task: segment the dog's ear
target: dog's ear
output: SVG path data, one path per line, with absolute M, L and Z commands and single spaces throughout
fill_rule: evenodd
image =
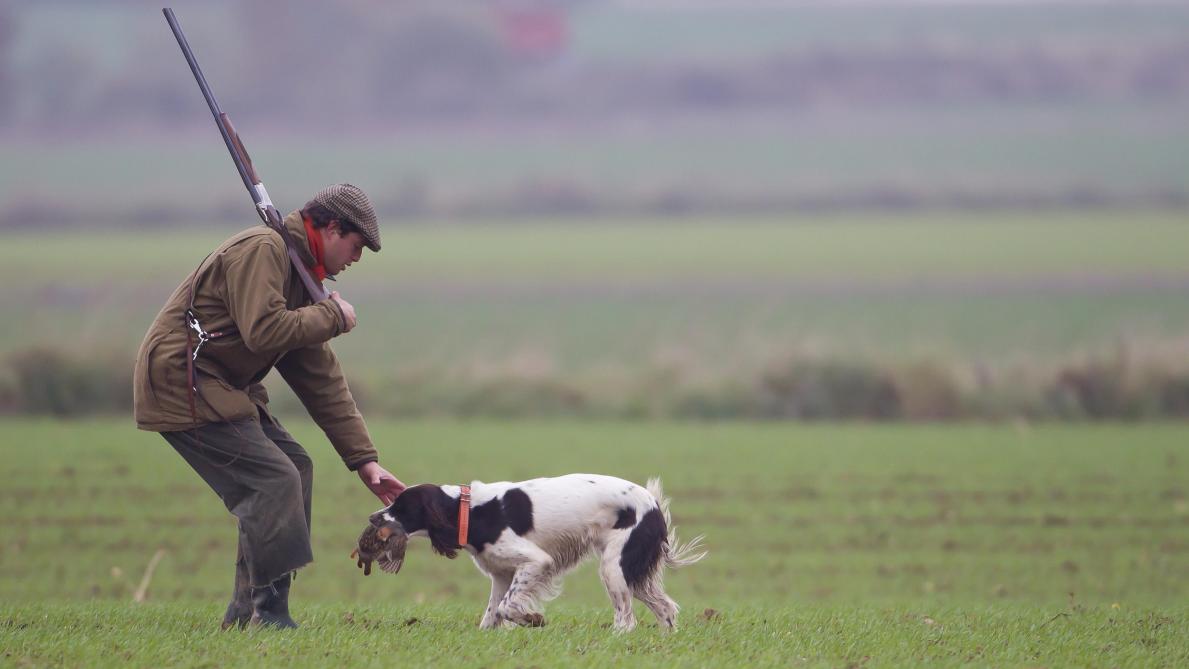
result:
M 433 551 L 448 558 L 453 559 L 457 556 L 457 526 L 455 521 L 451 518 L 455 500 L 439 490 L 439 494 L 428 496 L 425 501 L 424 512 L 427 524 L 427 532 Z

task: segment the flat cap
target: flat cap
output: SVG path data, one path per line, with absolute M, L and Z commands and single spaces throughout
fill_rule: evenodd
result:
M 374 252 L 378 252 L 381 246 L 379 229 L 376 213 L 368 196 L 359 187 L 346 183 L 330 185 L 316 193 L 310 201 L 324 207 L 334 214 L 358 228 L 368 247 Z

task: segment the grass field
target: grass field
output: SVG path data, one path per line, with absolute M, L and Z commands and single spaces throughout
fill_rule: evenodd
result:
M 772 667 L 993 666 L 1178 667 L 1189 661 L 1183 631 L 1189 617 L 1184 606 L 1161 610 L 1123 610 L 1110 607 L 1004 605 L 972 607 L 811 606 L 772 610 L 750 608 L 693 616 L 676 635 L 667 637 L 651 627 L 616 637 L 598 617 L 602 609 L 566 607 L 545 629 L 484 632 L 472 625 L 469 607 L 444 605 L 431 608 L 395 605 L 336 606 L 319 604 L 305 609 L 303 629 L 291 634 L 260 631 L 221 634 L 210 622 L 222 614 L 216 605 L 150 604 L 138 607 L 104 604 L 17 606 L 0 604 L 6 627 L 0 633 L 6 647 L 0 659 L 13 666 L 221 666 L 384 667 L 449 663 L 495 667 L 719 667 L 723 666 Z
M 8 420 L 3 424 L 5 465 L 1 479 L 0 638 L 5 664 L 213 665 L 256 660 L 268 664 L 360 665 L 447 660 L 487 666 L 594 666 L 630 662 L 653 666 L 798 665 L 1182 666 L 1188 661 L 1189 589 L 1189 431 L 1182 425 L 1065 427 L 989 426 L 912 427 L 586 423 L 372 423 L 384 462 L 407 482 L 519 479 L 575 471 L 594 471 L 636 479 L 664 476 L 682 537 L 705 533 L 712 554 L 705 562 L 669 576 L 669 590 L 683 606 L 679 636 L 664 641 L 651 624 L 624 638 L 609 635 L 610 609 L 589 564 L 570 577 L 545 629 L 486 635 L 472 629 L 486 596 L 485 581 L 465 559 L 447 561 L 414 542 L 401 575 L 362 577 L 346 554 L 374 503 L 306 420 L 292 419 L 289 427 L 311 452 L 318 470 L 314 510 L 315 563 L 300 574 L 293 599 L 305 630 L 284 639 L 269 634 L 217 634 L 216 623 L 229 588 L 235 525 L 215 498 L 157 435 L 135 432 L 126 421 L 65 423 Z M 130 601 L 147 563 L 158 549 L 166 550 L 143 606 Z

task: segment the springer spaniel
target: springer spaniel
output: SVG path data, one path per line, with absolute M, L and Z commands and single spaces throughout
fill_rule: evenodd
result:
M 659 479 L 650 479 L 646 488 L 615 477 L 586 474 L 574 474 L 553 478 L 539 478 L 521 482 L 473 483 L 469 486 L 419 484 L 406 490 L 389 507 L 371 515 L 369 531 L 394 547 L 379 558 L 383 570 L 394 574 L 402 564 L 407 536 L 428 536 L 435 552 L 453 559 L 460 547 L 470 553 L 477 567 L 491 579 L 491 595 L 479 627 L 490 629 L 506 624 L 543 626 L 542 603 L 559 595 L 562 576 L 587 556 L 597 554 L 600 560 L 599 574 L 615 609 L 614 629 L 623 632 L 636 626 L 631 600 L 633 596 L 643 602 L 655 615 L 662 629 L 669 630 L 675 626 L 679 606 L 662 590 L 663 567 L 677 568 L 695 563 L 706 555 L 700 544 L 702 536 L 679 546 Z M 379 551 L 368 551 L 361 537 L 360 551 L 371 553 L 360 560 L 369 563 Z

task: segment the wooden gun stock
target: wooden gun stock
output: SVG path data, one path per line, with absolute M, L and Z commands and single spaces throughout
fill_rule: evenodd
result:
M 231 121 L 229 116 L 224 112 L 219 112 L 219 123 L 223 126 L 231 140 L 234 152 L 238 154 L 251 184 L 256 185 L 263 183 L 255 170 L 250 157 Z

